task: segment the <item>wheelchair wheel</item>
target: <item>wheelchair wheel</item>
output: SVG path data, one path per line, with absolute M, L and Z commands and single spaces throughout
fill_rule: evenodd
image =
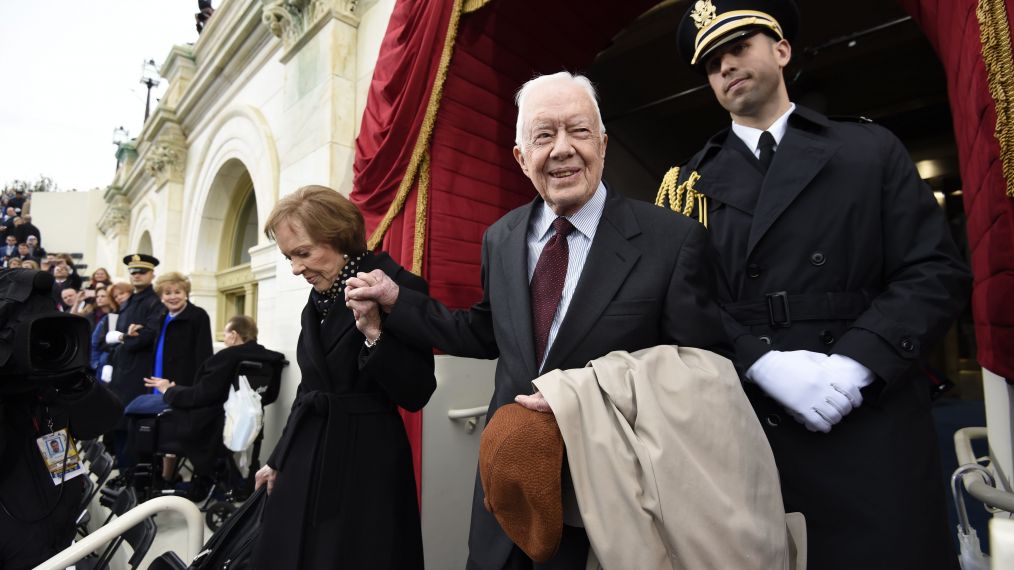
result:
M 230 503 L 223 501 L 217 501 L 208 508 L 205 514 L 206 524 L 212 532 L 217 531 L 226 520 L 236 511 L 237 507 Z

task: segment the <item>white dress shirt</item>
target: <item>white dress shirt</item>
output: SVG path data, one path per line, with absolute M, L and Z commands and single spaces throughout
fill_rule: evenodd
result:
M 568 268 L 560 301 L 552 321 L 547 343 L 546 352 L 543 356 L 543 363 L 552 347 L 584 267 L 587 256 L 603 211 L 606 198 L 606 188 L 600 183 L 593 196 L 575 213 L 566 217 L 576 229 L 567 236 L 568 250 Z M 530 284 L 540 255 L 547 242 L 556 233 L 551 224 L 558 216 L 544 202 L 543 206 L 534 213 L 530 221 L 527 237 L 528 255 L 528 280 Z
M 758 159 L 760 155 L 759 142 L 760 137 L 764 130 L 738 124 L 733 121 L 732 130 L 746 145 L 753 153 Z M 775 141 L 775 150 L 784 136 L 787 129 L 787 123 L 789 116 L 795 111 L 795 103 L 790 103 L 789 109 L 768 127 L 767 132 L 771 133 Z

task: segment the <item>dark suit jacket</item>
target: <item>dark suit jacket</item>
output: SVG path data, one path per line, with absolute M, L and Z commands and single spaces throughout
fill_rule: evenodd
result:
M 690 346 L 728 353 L 715 295 L 714 274 L 706 231 L 699 224 L 669 211 L 629 199 L 610 191 L 586 262 L 565 317 L 545 362 L 544 371 L 583 367 L 589 361 L 616 350 L 634 351 L 661 344 Z M 487 418 L 519 394 L 533 393 L 531 381 L 538 376 L 532 328 L 532 315 L 527 269 L 527 231 L 532 213 L 544 203 L 539 199 L 510 212 L 487 229 L 482 246 L 482 271 L 483 299 L 468 310 L 450 311 L 438 302 L 418 292 L 403 289 L 384 327 L 421 344 L 432 345 L 454 355 L 481 358 L 498 358 L 494 393 Z M 513 546 L 491 514 L 485 511 L 481 486 L 477 476 L 469 541 L 470 565 L 501 569 Z
M 838 300 L 853 296 L 859 304 L 830 302 L 832 312 L 820 319 L 790 309 L 791 322 L 771 327 L 765 310 L 757 321 L 725 313 L 730 337 L 735 340 L 737 365 L 744 371 L 768 349 L 845 354 L 872 370 L 879 380 L 863 391 L 864 403 L 826 434 L 810 433 L 753 383 L 744 384 L 771 444 L 779 467 L 787 511 L 801 511 L 807 517 L 810 565 L 821 568 L 952 568 L 954 559 L 946 525 L 937 445 L 929 406 L 929 382 L 917 373 L 917 362 L 940 340 L 968 298 L 970 280 L 941 211 L 928 188 L 921 181 L 904 147 L 889 131 L 870 123 L 834 121 L 798 105 L 765 177 L 744 142 L 728 129 L 715 136 L 683 169 L 701 174 L 695 187 L 708 197 L 708 226 L 723 269 L 723 307 L 764 300 L 764 294 L 777 292 Z

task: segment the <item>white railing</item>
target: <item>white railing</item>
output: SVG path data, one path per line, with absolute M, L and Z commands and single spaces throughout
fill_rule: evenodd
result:
M 991 507 L 1010 512 L 1014 512 L 1014 493 L 1008 492 L 988 484 L 981 474 L 975 473 L 970 470 L 961 474 L 962 482 L 967 492 L 973 497 Z M 972 448 L 972 440 L 986 439 L 987 429 L 983 427 L 967 427 L 957 430 L 954 435 L 955 450 L 958 466 L 974 465 L 979 464 Z
M 192 561 L 201 550 L 204 542 L 204 522 L 201 512 L 192 502 L 182 497 L 169 496 L 155 498 L 145 502 L 128 511 L 36 567 L 35 570 L 63 570 L 122 534 L 153 514 L 165 511 L 173 511 L 183 515 L 187 528 L 187 543 L 188 551 L 181 558 L 185 561 Z

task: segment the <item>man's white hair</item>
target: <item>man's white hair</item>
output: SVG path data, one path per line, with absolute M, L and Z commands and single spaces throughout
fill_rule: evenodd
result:
M 552 74 L 537 76 L 524 83 L 517 93 L 515 99 L 518 109 L 518 115 L 516 129 L 515 144 L 522 149 L 526 146 L 522 142 L 522 131 L 524 123 L 525 102 L 527 97 L 533 89 L 547 83 L 560 80 L 568 80 L 584 89 L 587 93 L 593 104 L 597 121 L 600 129 L 600 135 L 606 132 L 599 108 L 597 91 L 589 79 L 585 76 L 564 71 Z

